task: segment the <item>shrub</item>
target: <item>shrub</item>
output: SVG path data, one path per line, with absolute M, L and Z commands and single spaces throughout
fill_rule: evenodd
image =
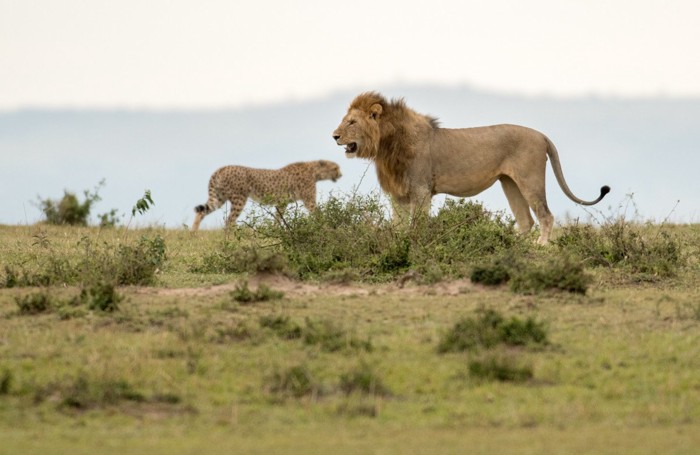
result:
M 331 320 L 327 319 L 316 321 L 306 318 L 306 325 L 303 330 L 303 339 L 306 344 L 311 345 L 319 345 L 324 351 L 333 352 L 344 350 L 364 350 L 370 352 L 373 348 L 370 340 L 361 340 L 349 333 L 343 328 L 335 323 Z
M 362 361 L 359 365 L 350 371 L 340 376 L 340 390 L 347 394 L 358 392 L 365 394 L 387 396 L 391 395 L 390 390 L 386 387 L 381 379 L 374 369 L 370 365 Z
M 302 327 L 291 321 L 288 316 L 262 316 L 259 321 L 261 327 L 270 329 L 277 334 L 280 338 L 288 340 L 302 338 Z
M 82 289 L 81 292 L 80 299 L 86 304 L 89 309 L 107 312 L 113 312 L 118 310 L 118 303 L 123 299 L 116 291 L 113 284 L 108 282 L 96 282 Z
M 230 293 L 230 294 L 235 301 L 243 304 L 267 301 L 280 299 L 284 296 L 284 292 L 273 290 L 264 284 L 260 284 L 257 290 L 253 292 L 248 287 L 247 281 L 242 282 L 237 284 L 235 290 Z
M 461 199 L 457 200 L 448 199 L 435 217 L 428 218 L 415 233 L 415 245 L 414 262 L 422 264 L 439 263 L 453 275 L 459 271 L 459 267 L 468 268 L 469 264 L 482 263 L 486 259 L 502 256 L 506 253 L 516 255 L 530 247 L 528 243 L 518 236 L 514 228 L 514 222 L 502 214 L 494 214 L 488 211 L 479 203 Z
M 152 237 L 144 235 L 135 244 L 125 243 L 117 245 L 97 244 L 87 237 L 83 237 L 79 243 L 83 250 L 83 255 L 77 267 L 79 276 L 83 284 L 90 285 L 94 283 L 108 282 L 114 285 L 149 285 L 155 282 L 156 273 L 163 265 L 166 259 L 166 248 L 164 240 L 159 234 Z
M 86 226 L 92 207 L 102 199 L 98 194 L 105 181 L 102 179 L 92 192 L 86 189 L 83 193 L 84 199 L 81 203 L 74 193 L 64 190 L 64 196 L 59 200 L 43 199 L 39 198 L 37 205 L 45 215 L 47 224 L 62 225 L 75 225 Z M 110 212 L 105 214 L 99 215 L 101 226 L 114 226 L 118 221 L 115 208 Z
M 164 239 L 159 235 L 155 235 L 154 237 L 142 236 L 135 245 L 124 244 L 118 247 L 115 259 L 115 264 L 117 272 L 117 283 L 123 285 L 145 285 L 154 284 L 156 271 L 162 266 L 166 258 L 166 249 Z
M 501 381 L 520 382 L 528 380 L 533 377 L 533 369 L 531 364 L 525 362 L 513 354 L 499 351 L 495 352 L 491 351 L 468 361 L 468 369 L 470 376 L 477 379 L 490 381 L 494 380 Z
M 491 286 L 496 286 L 504 283 L 510 280 L 510 276 L 509 267 L 505 265 L 503 261 L 495 261 L 491 263 L 492 264 L 476 266 L 473 270 L 470 277 L 471 282 Z
M 585 294 L 591 281 L 591 277 L 584 272 L 582 264 L 574 261 L 567 256 L 552 258 L 541 264 L 531 263 L 526 266 L 521 266 L 517 272 L 513 274 L 510 283 L 511 290 L 518 293 L 536 293 L 547 290 L 558 290 L 572 293 Z
M 305 364 L 300 364 L 281 371 L 277 370 L 266 380 L 268 391 L 283 398 L 287 397 L 300 398 L 306 396 L 315 396 L 321 393 L 321 384 L 315 379 L 310 370 Z
M 256 234 L 268 244 L 276 245 L 276 249 L 288 259 L 289 267 L 302 279 L 313 277 L 336 277 L 342 271 L 364 280 L 378 282 L 393 279 L 411 269 L 433 281 L 444 276 L 462 276 L 469 265 L 505 253 L 514 254 L 531 248 L 515 233 L 513 221 L 502 216 L 492 214 L 477 203 L 461 200 L 448 200 L 435 217 L 417 221 L 409 227 L 395 226 L 386 218 L 386 211 L 378 195 L 362 196 L 354 194 L 345 198 L 332 196 L 308 216 L 293 216 L 281 224 L 265 219 L 251 223 Z
M 50 311 L 54 306 L 54 301 L 48 291 L 44 291 L 23 296 L 18 296 L 14 298 L 19 309 L 20 314 L 27 315 L 32 315 Z
M 116 405 L 123 401 L 129 401 L 142 402 L 146 401 L 145 395 L 135 390 L 133 386 L 128 382 L 124 380 L 95 380 L 81 374 L 76 377 L 71 383 L 61 389 L 61 399 L 59 407 L 72 408 L 81 410 Z
M 205 255 L 200 263 L 191 266 L 189 271 L 197 273 L 277 273 L 288 274 L 288 264 L 285 256 L 273 250 L 248 245 L 242 246 L 237 242 L 224 239 L 215 250 Z
M 616 219 L 608 219 L 598 228 L 581 224 L 577 221 L 562 228 L 562 234 L 552 242 L 561 250 L 575 254 L 592 266 L 601 266 L 627 268 L 634 272 L 663 277 L 673 276 L 683 264 L 681 242 L 661 226 L 654 228 L 627 221 L 621 217 Z
M 9 395 L 12 386 L 13 378 L 12 372 L 8 368 L 4 368 L 0 377 L 0 395 Z
M 529 318 L 523 321 L 513 316 L 508 321 L 499 313 L 491 309 L 480 311 L 480 315 L 476 318 L 464 318 L 457 322 L 442 338 L 437 348 L 439 353 L 458 352 L 480 348 L 491 348 L 498 345 L 520 346 L 541 345 L 547 344 L 547 335 L 544 324 Z
M 383 252 L 391 249 L 392 242 L 390 226 L 385 220 L 384 211 L 377 195 L 371 196 L 354 195 L 348 200 L 342 200 L 334 196 L 319 204 L 314 212 L 307 216 L 295 216 L 288 219 L 282 224 L 267 220 L 254 226 L 257 234 L 266 239 L 274 239 L 279 242 L 278 250 L 287 257 L 291 268 L 302 278 L 323 276 L 338 270 L 355 269 L 375 280 L 381 280 L 387 275 L 381 271 L 379 255 Z M 387 257 L 384 267 L 393 268 L 392 258 Z

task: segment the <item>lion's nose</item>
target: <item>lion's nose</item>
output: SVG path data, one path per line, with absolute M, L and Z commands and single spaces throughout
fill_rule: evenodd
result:
M 336 142 L 339 140 L 340 136 L 341 135 L 338 135 L 334 134 L 333 137 Z

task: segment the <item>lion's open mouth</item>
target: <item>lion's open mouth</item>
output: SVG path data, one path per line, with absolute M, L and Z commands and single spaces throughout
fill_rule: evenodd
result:
M 345 153 L 348 154 L 353 154 L 357 152 L 357 144 L 356 142 L 352 142 L 352 143 L 346 145 L 345 148 Z

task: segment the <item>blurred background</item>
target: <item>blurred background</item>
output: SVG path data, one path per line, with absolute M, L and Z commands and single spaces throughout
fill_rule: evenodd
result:
M 557 144 L 568 185 L 582 199 L 593 199 L 605 183 L 614 189 L 598 208 L 606 213 L 622 210 L 642 220 L 698 223 L 700 214 L 700 185 L 696 177 L 700 139 L 700 27 L 700 4 L 689 0 L 651 1 L 432 1 L 261 1 L 254 2 L 157 0 L 116 2 L 79 0 L 19 2 L 0 0 L 0 215 L 0 224 L 32 224 L 44 218 L 37 200 L 92 190 L 103 180 L 94 214 L 115 210 L 125 223 L 136 201 L 149 189 L 156 205 L 134 223 L 175 228 L 192 223 L 194 206 L 206 201 L 209 175 L 226 163 L 275 169 L 298 160 L 330 159 L 340 163 L 344 176 L 336 183 L 320 182 L 319 194 L 380 191 L 373 168 L 367 161 L 349 160 L 330 137 L 355 95 L 375 89 L 389 98 L 403 97 L 414 110 L 438 117 L 445 128 L 516 122 L 543 131 Z M 563 195 L 548 169 L 548 199 L 558 221 L 590 215 Z M 508 210 L 499 184 L 474 198 L 493 210 Z M 207 217 L 201 227 L 218 228 L 224 224 L 222 212 Z

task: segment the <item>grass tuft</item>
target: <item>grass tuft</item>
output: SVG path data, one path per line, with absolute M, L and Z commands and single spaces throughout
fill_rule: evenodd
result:
M 459 352 L 484 348 L 491 348 L 499 345 L 516 346 L 531 346 L 544 345 L 548 343 L 546 330 L 544 324 L 529 317 L 524 321 L 514 316 L 507 320 L 498 312 L 489 309 L 482 310 L 477 318 L 468 317 L 460 320 L 443 336 L 438 345 L 437 349 L 439 353 Z
M 247 281 L 243 281 L 236 285 L 235 290 L 230 293 L 233 300 L 242 304 L 246 304 L 276 300 L 283 298 L 284 294 L 283 292 L 274 290 L 264 284 L 260 284 L 257 290 L 253 291 L 249 289 Z
M 321 393 L 322 389 L 321 385 L 313 375 L 306 364 L 300 364 L 281 370 L 277 369 L 266 379 L 266 389 L 275 396 L 282 399 L 291 397 L 294 398 L 299 398 L 307 396 L 317 396 Z
M 533 370 L 532 365 L 523 360 L 515 354 L 498 350 L 496 351 L 489 351 L 469 360 L 468 365 L 468 369 L 470 377 L 480 380 L 488 381 L 517 382 L 523 382 L 533 378 Z

